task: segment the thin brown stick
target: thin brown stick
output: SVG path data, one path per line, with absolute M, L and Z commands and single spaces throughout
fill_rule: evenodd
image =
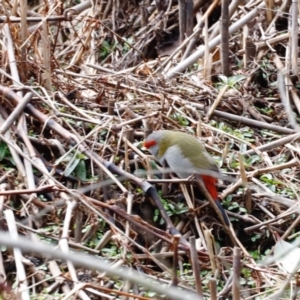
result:
M 232 292 L 233 300 L 239 300 L 240 298 L 240 286 L 239 281 L 240 283 L 241 264 L 241 251 L 238 247 L 234 247 L 233 262 L 233 273 L 232 288 Z
M 196 248 L 195 241 L 195 237 L 193 236 L 189 238 L 190 247 L 191 263 L 193 268 L 193 272 L 195 280 L 196 290 L 199 296 L 203 299 L 202 281 L 201 278 L 199 264 L 199 262 Z
M 179 281 L 178 278 L 177 272 L 178 266 L 178 258 L 179 260 L 178 253 L 178 246 L 180 238 L 180 235 L 174 235 L 173 238 L 173 249 L 174 253 L 173 262 L 173 272 L 172 281 L 172 285 L 177 286 Z

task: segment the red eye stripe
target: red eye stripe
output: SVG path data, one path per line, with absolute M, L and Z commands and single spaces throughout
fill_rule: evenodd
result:
M 154 140 L 150 140 L 145 142 L 144 143 L 144 147 L 148 148 L 147 149 L 151 147 L 156 145 L 156 141 Z

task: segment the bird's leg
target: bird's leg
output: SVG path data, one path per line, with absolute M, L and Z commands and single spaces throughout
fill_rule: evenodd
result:
M 164 160 L 163 164 L 164 172 L 162 174 L 162 179 L 168 179 L 169 177 L 169 173 L 164 171 L 168 168 L 168 165 L 167 164 Z M 164 196 L 168 195 L 169 191 L 168 190 L 168 183 L 162 183 L 162 196 Z
M 196 177 L 196 174 L 191 174 L 193 175 L 190 175 L 187 179 L 186 185 L 189 187 L 190 191 L 190 197 L 193 203 L 195 204 L 195 196 L 193 187 L 193 183 Z
M 191 183 L 195 181 L 195 180 L 200 176 L 196 174 L 194 173 L 187 178 L 187 179 L 189 183 Z

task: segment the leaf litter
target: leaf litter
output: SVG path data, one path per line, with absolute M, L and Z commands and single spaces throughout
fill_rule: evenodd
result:
M 181 1 L 152 1 L 48 2 L 28 1 L 28 8 L 7 0 L 0 10 L 2 59 L 1 78 L 1 197 L 3 220 L 2 229 L 14 234 L 14 223 L 20 234 L 37 241 L 59 246 L 63 252 L 84 252 L 100 258 L 107 258 L 113 266 L 125 266 L 138 271 L 147 279 L 158 279 L 162 285 L 180 286 L 182 290 L 197 293 L 201 297 L 214 299 L 214 295 L 229 298 L 237 292 L 245 299 L 284 298 L 297 297 L 297 276 L 290 276 L 282 269 L 282 261 L 292 264 L 294 251 L 269 266 L 264 263 L 277 241 L 276 234 L 289 242 L 298 238 L 299 138 L 297 123 L 300 109 L 298 76 L 295 62 L 298 57 L 294 46 L 292 17 L 295 7 L 279 1 L 273 4 L 250 0 L 246 5 L 234 0 L 230 6 L 229 51 L 230 76 L 222 76 L 219 28 L 220 8 L 219 3 L 195 1 L 192 19 L 194 30 L 189 37 L 180 35 L 179 20 Z M 160 299 L 160 294 L 133 282 L 45 257 L 40 253 L 24 254 L 26 262 L 15 251 L 13 256 L 4 249 L 2 253 L 3 286 L 0 291 L 15 297 L 62 297 L 78 293 L 78 297 L 89 299 L 111 298 Z M 235 179 L 233 183 L 220 177 L 218 189 L 232 226 L 229 233 L 198 189 L 173 177 L 165 177 L 162 167 L 153 160 L 141 145 L 146 133 L 159 129 L 181 130 L 197 136 L 216 160 L 224 175 Z M 152 198 L 161 200 L 168 217 L 162 216 Z M 22 270 L 15 265 L 22 260 L 25 274 Z M 3 210 L 11 210 L 14 215 L 6 214 Z M 24 279 L 18 288 L 13 284 Z M 291 289 L 286 282 L 296 285 Z

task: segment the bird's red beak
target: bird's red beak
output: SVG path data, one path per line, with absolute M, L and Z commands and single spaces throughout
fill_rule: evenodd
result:
M 156 141 L 155 140 L 152 140 L 144 142 L 143 146 L 148 149 L 151 147 L 156 145 Z

